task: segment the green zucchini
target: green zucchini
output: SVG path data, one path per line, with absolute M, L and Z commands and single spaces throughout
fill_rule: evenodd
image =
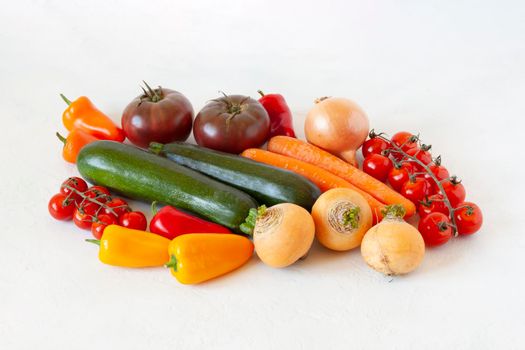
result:
M 191 144 L 180 142 L 166 144 L 150 143 L 150 151 L 162 155 L 179 164 L 200 172 L 241 190 L 249 194 L 262 204 L 270 206 L 280 203 L 293 203 L 305 208 L 310 209 L 320 194 L 319 188 L 307 179 L 290 171 L 264 164 L 236 155 L 217 151 Z
M 222 183 L 200 173 L 177 164 L 167 159 L 132 146 L 112 141 L 96 141 L 82 148 L 78 156 L 77 163 L 78 170 L 83 177 L 97 184 L 102 185 L 132 198 L 152 201 L 156 201 L 191 211 L 207 219 L 237 231 L 248 215 L 250 208 L 257 208 L 257 202 L 249 195 L 237 189 Z

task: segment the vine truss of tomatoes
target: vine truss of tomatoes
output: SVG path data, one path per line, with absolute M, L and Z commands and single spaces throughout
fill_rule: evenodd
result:
M 478 206 L 471 202 L 465 202 L 466 193 L 463 185 L 456 176 L 450 176 L 449 172 L 441 163 L 441 156 L 434 158 L 430 152 L 431 146 L 422 143 L 419 136 L 406 132 L 398 132 L 390 140 L 382 133 L 376 134 L 373 129 L 369 135 L 369 139 L 363 144 L 362 151 L 364 157 L 363 170 L 370 175 L 383 182 L 388 181 L 392 187 L 414 203 L 417 207 L 421 219 L 418 228 L 427 244 L 432 246 L 444 244 L 453 236 L 473 234 L 478 231 L 482 223 L 482 213 Z
M 70 177 L 60 185 L 60 192 L 54 195 L 50 200 L 48 206 L 48 210 L 53 217 L 58 220 L 73 220 L 76 226 L 82 229 L 91 229 L 93 236 L 99 240 L 102 235 L 102 233 L 106 226 L 113 224 L 119 224 L 122 226 L 136 229 L 145 230 L 147 226 L 147 220 L 143 213 L 136 211 L 132 211 L 127 202 L 120 198 L 111 196 L 109 190 L 102 186 L 92 186 L 88 188 L 87 183 L 82 179 L 78 177 Z

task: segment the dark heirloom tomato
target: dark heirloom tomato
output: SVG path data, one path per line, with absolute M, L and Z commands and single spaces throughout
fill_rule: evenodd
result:
M 270 119 L 264 107 L 256 100 L 247 96 L 237 95 L 225 96 L 212 100 L 199 112 L 195 120 L 193 131 L 196 142 L 202 146 L 221 151 L 237 154 L 248 148 L 257 147 L 261 145 L 267 140 L 270 130 Z
M 122 116 L 122 127 L 128 139 L 134 144 L 141 147 L 148 147 L 150 142 L 168 143 L 175 141 L 183 141 L 187 139 L 191 131 L 194 112 L 190 101 L 183 95 L 179 92 L 163 88 L 152 89 L 146 84 L 147 90 L 143 89 L 144 94 L 136 97 L 125 109 Z

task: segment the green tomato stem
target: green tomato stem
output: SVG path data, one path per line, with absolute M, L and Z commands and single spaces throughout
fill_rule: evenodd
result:
M 162 153 L 164 145 L 160 143 L 155 142 L 151 142 L 148 147 L 151 152 L 155 154 L 159 155 Z

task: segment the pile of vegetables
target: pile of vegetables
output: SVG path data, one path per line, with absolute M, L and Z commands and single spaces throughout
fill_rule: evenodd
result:
M 282 95 L 260 93 L 260 100 L 242 95 L 226 95 L 210 100 L 195 117 L 191 102 L 180 92 L 160 87 L 153 89 L 144 81 L 143 93 L 131 101 L 122 114 L 122 127 L 117 126 L 84 96 L 72 102 L 61 95 L 68 106 L 63 114 L 63 123 L 69 133 L 66 137 L 56 134 L 63 143 L 63 159 L 76 164 L 81 177 L 68 178 L 48 203 L 49 213 L 57 220 L 72 220 L 80 229 L 91 230 L 93 238 L 85 240 L 99 245 L 99 261 L 110 265 L 133 268 L 166 266 L 178 281 L 184 284 L 201 283 L 237 269 L 251 259 L 254 251 L 262 262 L 273 268 L 284 268 L 306 257 L 315 239 L 330 250 L 347 251 L 360 247 L 364 262 L 386 276 L 410 273 L 422 263 L 426 246 L 442 245 L 454 236 L 474 234 L 482 225 L 482 212 L 476 204 L 466 201 L 464 185 L 441 164 L 441 157 L 433 157 L 428 146 L 422 143 L 418 135 L 402 131 L 389 138 L 369 130 L 369 120 L 362 108 L 349 99 L 330 97 L 320 98 L 308 114 L 305 124 L 306 141 L 296 139 L 290 109 Z M 151 202 L 153 217 L 149 224 L 144 213 L 132 210 L 125 199 L 116 195 Z M 415 215 L 420 217 L 417 228 L 403 220 Z M 193 130 L 197 145 L 184 142 Z M 360 170 L 356 153 L 361 148 L 364 160 Z

